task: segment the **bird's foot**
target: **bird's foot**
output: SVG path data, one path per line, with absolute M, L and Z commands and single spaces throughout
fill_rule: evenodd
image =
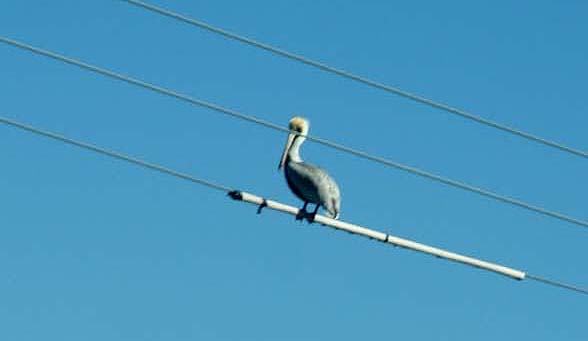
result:
M 261 214 L 263 208 L 267 206 L 267 202 L 266 199 L 263 199 L 262 203 L 259 206 L 257 212 L 257 214 Z
M 308 204 L 306 201 L 301 209 L 300 208 L 296 215 L 296 221 L 301 221 L 306 217 L 308 213 L 306 210 L 306 208 Z
M 320 206 L 319 204 L 316 204 L 314 211 L 312 213 L 306 212 L 305 217 L 308 223 L 311 224 L 315 221 L 315 218 L 317 214 L 318 210 Z
M 302 221 L 308 214 L 309 213 L 305 211 L 307 210 L 301 209 L 300 209 L 296 215 L 295 219 L 297 220 L 295 221 Z

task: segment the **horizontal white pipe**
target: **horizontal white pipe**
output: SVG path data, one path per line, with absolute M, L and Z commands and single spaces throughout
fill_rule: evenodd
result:
M 455 253 L 391 235 L 356 225 L 341 221 L 317 214 L 314 219 L 315 222 L 340 230 L 364 236 L 397 246 L 420 252 L 483 269 L 491 271 L 519 280 L 525 279 L 525 272 L 500 265 Z M 295 207 L 271 200 L 267 200 L 261 197 L 245 192 L 233 192 L 230 196 L 234 199 L 239 200 L 258 205 L 262 205 L 268 208 L 294 215 L 298 215 L 299 209 Z

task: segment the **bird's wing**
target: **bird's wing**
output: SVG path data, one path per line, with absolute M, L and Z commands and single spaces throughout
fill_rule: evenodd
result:
M 322 204 L 327 207 L 331 204 L 333 199 L 338 203 L 340 199 L 340 193 L 338 185 L 330 175 L 322 168 L 306 163 L 298 163 L 300 176 L 305 178 L 305 181 L 312 183 L 312 186 L 318 195 Z

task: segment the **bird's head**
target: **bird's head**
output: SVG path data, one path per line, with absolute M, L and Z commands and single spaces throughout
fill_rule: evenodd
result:
M 308 134 L 309 126 L 309 121 L 306 119 L 302 117 L 296 116 L 291 119 L 289 123 L 289 129 L 296 134 L 296 133 L 305 136 Z

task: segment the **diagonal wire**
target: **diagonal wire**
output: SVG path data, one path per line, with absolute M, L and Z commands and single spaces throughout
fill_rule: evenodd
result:
M 527 273 L 526 278 L 545 284 L 577 292 L 588 295 L 588 289 L 565 283 L 533 275 Z
M 232 189 L 223 185 L 210 181 L 199 178 L 183 173 L 155 164 L 151 163 L 116 152 L 105 149 L 88 143 L 75 140 L 56 133 L 44 130 L 0 116 L 0 122 L 20 129 L 40 135 L 69 144 L 104 155 L 128 162 L 153 170 L 185 180 L 202 185 L 203 185 L 216 190 L 227 192 L 231 191 Z
M 145 161 L 134 157 L 110 150 L 85 142 L 73 139 L 57 133 L 45 130 L 4 117 L 0 116 L 0 123 L 2 123 L 22 130 L 28 132 L 42 136 L 61 142 L 79 147 L 83 149 L 137 165 L 152 170 L 213 189 L 228 193 L 233 199 L 237 198 L 240 192 L 232 190 L 230 187 L 204 179 L 195 177 L 166 167 Z M 548 285 L 584 294 L 588 294 L 588 290 L 574 285 L 541 277 L 528 274 L 520 271 L 513 270 L 519 272 L 521 277 L 516 277 L 519 279 L 530 279 Z M 387 234 L 385 239 L 380 241 L 388 242 L 393 237 Z M 362 228 L 365 231 L 369 230 L 372 232 L 379 233 L 370 229 Z M 420 244 L 412 242 L 410 244 Z M 413 248 L 408 249 L 415 250 Z M 424 244 L 419 245 L 424 246 Z
M 181 14 L 144 2 L 136 0 L 121 0 L 128 3 L 153 12 L 178 20 L 226 37 L 270 52 L 311 66 L 358 82 L 381 90 L 401 96 L 406 98 L 450 113 L 493 128 L 560 150 L 576 156 L 588 158 L 588 152 L 575 148 L 567 146 L 561 143 L 538 136 L 491 120 L 474 114 L 470 112 L 436 101 L 399 88 L 375 81 L 366 77 L 335 67 L 326 64 L 276 47 L 220 28 L 196 19 L 190 18 Z
M 474 186 L 444 177 L 372 154 L 325 139 L 313 136 L 307 136 L 308 139 L 332 148 L 369 160 L 439 182 L 454 187 L 468 191 L 505 203 L 566 222 L 588 228 L 588 222 L 574 217 L 527 203 L 523 201 L 505 196 Z M 219 112 L 229 116 L 257 124 L 275 130 L 289 133 L 290 130 L 277 124 L 208 102 L 143 81 L 133 78 L 102 68 L 46 50 L 23 43 L 15 40 L 0 36 L 0 41 L 15 47 L 70 64 L 100 74 L 165 95 Z

